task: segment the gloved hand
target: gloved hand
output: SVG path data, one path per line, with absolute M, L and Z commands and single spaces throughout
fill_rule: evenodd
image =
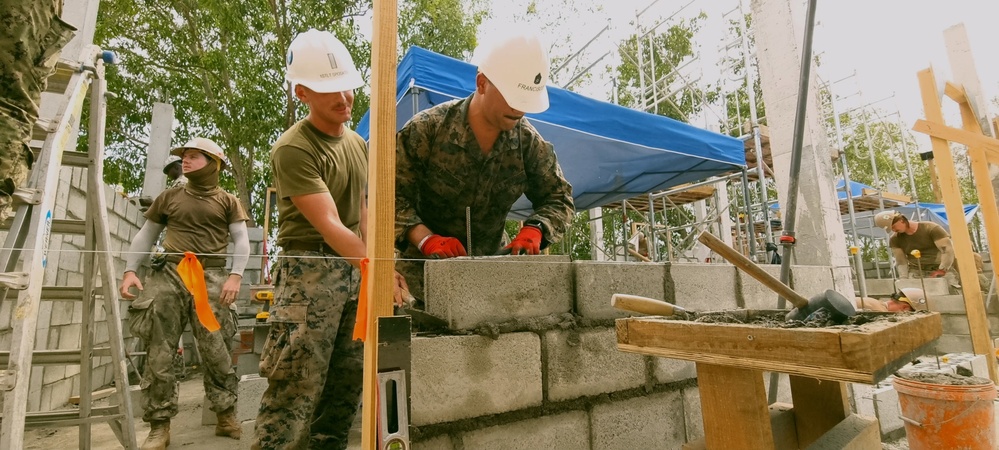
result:
M 428 237 L 420 248 L 420 250 L 424 255 L 429 257 L 446 258 L 463 256 L 467 256 L 466 250 L 458 239 L 451 237 L 446 237 L 434 234 Z
M 524 226 L 518 234 L 506 248 L 510 250 L 510 254 L 517 255 L 524 253 L 532 255 L 536 255 L 540 253 L 540 247 L 542 239 L 542 233 L 539 228 L 531 226 Z
M 939 278 L 945 276 L 946 272 L 946 270 L 942 269 L 937 269 L 929 274 L 929 277 L 934 278 Z

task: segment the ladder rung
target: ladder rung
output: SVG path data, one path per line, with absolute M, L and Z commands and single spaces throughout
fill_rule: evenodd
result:
M 57 124 L 50 119 L 40 118 L 33 124 L 31 138 L 34 140 L 44 141 L 50 133 L 54 132 Z
M 62 410 L 39 412 L 28 412 L 25 416 L 25 428 L 49 428 L 75 426 L 85 423 L 96 423 L 122 419 L 124 415 L 120 413 L 117 405 L 111 405 L 113 406 L 91 407 L 91 416 L 86 418 L 80 417 L 80 410 Z
M 56 66 L 54 72 L 47 78 L 47 82 L 45 92 L 60 94 L 65 93 L 65 92 L 72 77 L 79 65 L 72 65 L 62 61 L 59 61 Z
M 69 234 L 84 234 L 86 222 L 84 220 L 66 219 L 53 219 L 51 231 L 54 233 Z
M 67 350 L 34 350 L 32 357 L 32 366 L 45 365 L 79 365 L 81 358 L 81 349 L 69 349 Z M 111 356 L 110 347 L 94 347 L 91 355 L 95 357 L 102 356 Z M 0 353 L 0 366 L 5 367 L 9 365 L 9 351 L 4 351 Z
M 83 301 L 83 286 L 43 286 L 41 296 L 41 300 L 56 301 Z M 9 300 L 18 298 L 18 290 L 9 289 L 6 298 Z M 100 294 L 102 287 L 97 287 L 98 294 Z
M 89 167 L 89 154 L 84 152 L 74 151 L 63 151 L 62 162 L 63 166 L 82 167 Z

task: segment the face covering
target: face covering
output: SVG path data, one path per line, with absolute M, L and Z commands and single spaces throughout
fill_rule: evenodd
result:
M 205 196 L 212 195 L 222 190 L 218 187 L 219 173 L 219 165 L 213 158 L 206 156 L 210 161 L 202 168 L 186 174 L 188 182 L 185 186 L 186 190 L 195 195 Z

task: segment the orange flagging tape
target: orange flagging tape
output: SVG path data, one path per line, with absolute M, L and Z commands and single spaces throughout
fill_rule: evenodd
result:
M 359 292 L 358 305 L 353 334 L 353 340 L 360 340 L 364 342 L 367 336 L 368 316 L 367 280 L 368 274 L 368 266 L 369 260 L 365 258 L 360 261 L 360 268 L 361 276 Z
M 215 316 L 208 301 L 207 287 L 205 281 L 203 267 L 193 252 L 185 252 L 183 260 L 178 264 L 177 271 L 188 290 L 194 298 L 195 308 L 199 321 L 209 332 L 214 332 L 220 329 L 220 325 Z

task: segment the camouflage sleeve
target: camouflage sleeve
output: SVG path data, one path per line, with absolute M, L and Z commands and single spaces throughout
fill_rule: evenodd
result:
M 542 139 L 540 135 L 534 133 L 530 146 L 525 153 L 525 168 L 527 175 L 527 188 L 525 194 L 532 203 L 534 212 L 529 219 L 539 220 L 544 226 L 543 235 L 543 246 L 559 241 L 571 223 L 574 211 L 571 185 L 565 178 L 559 165 L 552 145 Z
M 413 226 L 423 223 L 416 210 L 416 206 L 420 195 L 418 179 L 422 171 L 422 161 L 419 156 L 421 146 L 425 147 L 429 145 L 426 132 L 427 126 L 418 114 L 397 133 L 396 177 L 395 196 L 396 219 L 395 224 L 395 240 L 397 248 L 404 251 L 407 246 L 406 234 Z

